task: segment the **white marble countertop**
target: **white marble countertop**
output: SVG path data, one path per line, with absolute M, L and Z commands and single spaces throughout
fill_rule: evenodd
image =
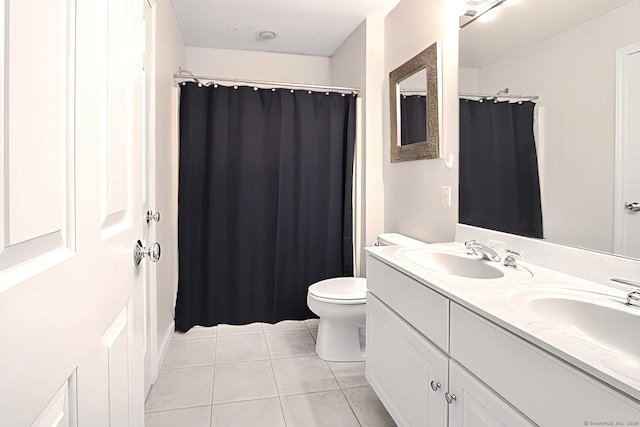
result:
M 454 242 L 414 246 L 388 246 L 365 248 L 369 254 L 474 312 L 619 390 L 640 402 L 640 309 L 624 305 L 627 292 L 605 285 L 589 281 L 525 262 L 517 261 L 518 269 L 504 267 L 501 263 L 484 261 L 503 272 L 505 277 L 497 279 L 475 279 L 440 273 L 423 267 L 409 260 L 406 252 L 415 249 L 428 249 L 469 257 L 463 245 Z M 633 320 L 632 324 L 620 324 L 611 329 L 612 342 L 606 342 L 609 330 L 599 331 L 601 340 L 597 341 L 597 336 L 561 320 L 553 320 L 532 308 L 530 301 L 539 296 L 570 299 L 577 295 L 578 299 L 622 311 L 622 316 Z M 634 338 L 626 346 L 624 338 L 616 338 L 623 333 Z M 596 326 L 600 319 L 593 319 Z

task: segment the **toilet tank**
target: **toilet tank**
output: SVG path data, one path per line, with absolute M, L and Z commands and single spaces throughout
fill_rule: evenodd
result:
M 425 242 L 408 237 L 398 233 L 384 233 L 377 236 L 377 241 L 376 246 L 407 246 L 425 244 Z

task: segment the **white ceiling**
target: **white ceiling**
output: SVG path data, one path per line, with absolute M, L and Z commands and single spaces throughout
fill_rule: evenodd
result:
M 481 67 L 492 62 L 501 57 L 536 42 L 550 38 L 580 24 L 584 23 L 633 0 L 522 0 L 519 4 L 512 6 L 502 5 L 498 6 L 499 11 L 495 19 L 487 22 L 475 21 L 460 31 L 460 66 Z
M 378 14 L 386 15 L 401 0 L 171 0 L 185 41 L 187 46 L 275 52 L 323 56 L 331 56 L 366 17 Z M 274 40 L 265 41 L 257 39 L 256 34 L 264 30 L 276 32 L 277 36 Z

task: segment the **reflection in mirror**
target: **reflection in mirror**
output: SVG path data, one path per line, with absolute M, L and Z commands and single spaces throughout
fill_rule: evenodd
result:
M 497 105 L 527 103 L 534 99 L 532 130 L 539 177 L 541 211 L 544 219 L 543 238 L 558 243 L 640 258 L 640 215 L 624 208 L 625 203 L 640 200 L 640 181 L 634 173 L 640 163 L 640 151 L 632 141 L 640 141 L 640 129 L 635 118 L 640 108 L 640 0 L 565 0 L 524 0 L 511 8 L 507 2 L 497 7 L 497 16 L 490 22 L 475 21 L 460 30 L 460 51 L 459 90 L 461 94 L 475 94 L 468 103 L 493 103 L 498 93 L 506 88 L 511 90 L 497 97 Z M 521 193 L 534 191 L 520 189 L 521 179 L 532 179 L 533 167 L 522 168 L 515 163 L 510 149 L 497 147 L 501 157 L 492 166 L 471 155 L 467 163 L 480 167 L 471 178 L 481 182 L 487 176 L 482 173 L 494 168 L 513 168 L 516 172 L 510 184 L 494 187 L 494 191 L 507 192 L 509 196 L 493 211 L 509 212 L 516 223 L 532 213 L 522 213 Z M 460 199 L 460 209 L 475 215 L 476 206 Z M 460 176 L 461 195 L 466 168 L 461 153 Z M 499 138 L 492 137 L 477 144 L 496 144 Z M 467 120 L 463 116 L 461 99 L 461 134 Z M 523 94 L 523 99 L 509 94 Z M 516 229 L 515 234 L 528 234 Z M 493 116 L 486 113 L 485 120 Z
M 460 161 L 459 184 L 459 222 L 465 224 L 531 237 L 542 238 L 543 232 L 538 169 L 534 133 L 534 103 L 530 101 L 512 102 L 481 98 L 474 100 L 467 97 L 460 100 L 460 142 L 459 153 Z
M 437 42 L 389 73 L 390 93 L 390 136 L 391 162 L 440 158 L 440 110 L 439 95 L 440 91 L 438 58 L 439 54 L 439 44 Z
M 427 76 L 426 69 L 422 69 L 413 75 L 403 80 L 399 84 L 399 95 L 398 99 L 400 104 L 400 145 L 406 145 L 423 142 L 427 141 L 426 128 L 427 121 L 426 98 L 426 88 Z

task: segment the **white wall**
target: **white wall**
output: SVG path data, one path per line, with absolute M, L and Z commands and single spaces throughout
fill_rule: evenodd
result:
M 357 274 L 365 276 L 365 266 L 360 261 L 364 255 L 362 248 L 375 244 L 377 235 L 384 231 L 384 201 L 382 171 L 382 129 L 381 118 L 383 113 L 382 109 L 381 94 L 384 77 L 383 69 L 384 63 L 383 47 L 384 27 L 384 17 L 378 16 L 368 18 L 356 29 L 331 58 L 332 84 L 337 86 L 356 87 L 360 89 L 361 109 L 360 143 L 356 152 L 356 173 L 359 178 L 359 183 L 356 187 L 356 207 L 359 218 L 356 223 L 356 264 L 360 266 Z
M 385 19 L 385 61 L 384 66 L 385 78 L 382 91 L 384 154 L 384 220 L 386 232 L 398 232 L 428 242 L 453 241 L 458 209 L 458 32 L 458 15 L 455 2 L 444 0 L 403 0 Z M 442 138 L 445 157 L 450 153 L 454 156 L 453 168 L 448 168 L 442 159 L 390 163 L 389 104 L 388 73 L 436 41 L 440 39 L 442 54 L 441 58 L 442 106 Z M 441 186 L 451 186 L 452 207 L 441 207 Z
M 366 245 L 365 239 L 366 231 L 366 218 L 364 208 L 366 202 L 365 187 L 364 149 L 366 145 L 366 103 L 361 101 L 366 97 L 366 40 L 367 24 L 364 20 L 342 44 L 331 58 L 330 63 L 331 68 L 332 84 L 336 86 L 358 88 L 360 93 L 359 111 L 360 119 L 358 123 L 354 163 L 354 184 L 353 188 L 354 196 L 354 236 L 355 276 L 364 276 L 363 264 L 364 254 L 363 249 Z
M 468 67 L 459 67 L 459 93 L 478 93 L 478 74 L 480 70 L 478 68 Z
M 510 57 L 486 66 L 478 72 L 478 92 L 493 93 L 508 86 L 511 93 L 539 95 L 538 109 L 542 118 L 539 142 L 542 146 L 541 161 L 545 169 L 541 177 L 543 200 L 543 218 L 545 238 L 556 242 L 608 252 L 613 251 L 613 192 L 615 93 L 615 49 L 640 41 L 640 1 L 636 0 L 611 12 L 533 46 L 516 52 Z
M 156 206 L 154 210 L 161 212 L 162 218 L 156 226 L 156 237 L 162 248 L 162 258 L 156 265 L 157 337 L 156 341 L 158 357 L 162 355 L 168 334 L 173 333 L 174 307 L 175 291 L 177 287 L 176 279 L 177 263 L 177 242 L 175 238 L 177 230 L 177 218 L 176 214 L 177 196 L 173 190 L 177 179 L 177 168 L 175 162 L 175 142 L 172 137 L 174 80 L 173 75 L 184 62 L 184 43 L 170 0 L 158 0 L 154 5 L 155 27 L 155 142 L 156 164 Z
M 237 50 L 187 47 L 185 53 L 185 68 L 196 75 L 234 79 L 257 80 L 277 82 L 324 85 L 331 85 L 331 71 L 330 58 L 324 57 Z

